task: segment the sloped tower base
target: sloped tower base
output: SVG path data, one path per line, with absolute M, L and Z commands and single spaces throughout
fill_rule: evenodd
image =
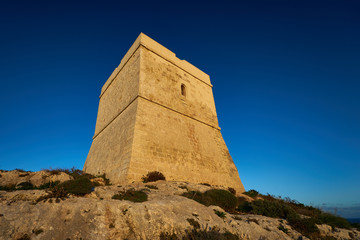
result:
M 197 183 L 206 183 L 234 188 L 239 192 L 243 192 L 244 188 L 240 180 L 239 175 L 222 137 L 218 123 L 209 76 L 187 62 L 179 59 L 170 51 L 145 35 L 140 35 L 103 87 L 100 97 L 99 109 L 94 138 L 83 171 L 94 174 L 106 174 L 112 183 L 123 184 L 135 181 L 141 181 L 141 177 L 152 171 L 158 171 L 163 173 L 168 181 L 185 181 Z

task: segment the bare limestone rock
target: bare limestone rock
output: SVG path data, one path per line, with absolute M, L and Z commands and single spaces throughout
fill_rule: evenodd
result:
M 337 239 L 360 239 L 359 231 L 345 229 L 333 228 L 331 226 L 324 224 L 320 225 L 317 225 L 318 229 L 319 229 L 321 234 L 333 237 Z
M 1 170 L 0 175 L 1 173 L 0 182 L 0 186 L 16 186 L 24 182 L 28 182 L 32 184 L 37 187 L 41 185 L 49 182 L 53 182 L 57 181 L 62 182 L 67 181 L 73 179 L 73 177 L 63 172 L 61 172 L 54 174 L 48 171 L 40 171 L 36 172 L 24 171 L 15 170 L 11 171 L 5 171 Z
M 239 236 L 239 239 L 265 239 L 269 240 L 288 239 L 298 239 L 301 235 L 297 232 L 284 220 L 255 215 L 236 215 L 225 213 L 219 206 L 211 206 L 207 207 L 180 195 L 190 189 L 196 191 L 206 191 L 212 188 L 206 185 L 182 182 L 174 182 L 159 181 L 144 184 L 139 182 L 127 185 L 101 186 L 95 188 L 93 192 L 83 197 L 69 197 L 64 200 L 56 199 L 49 199 L 45 201 L 35 202 L 40 197 L 46 195 L 45 190 L 28 190 L 8 192 L 0 191 L 0 240 L 11 239 L 19 239 L 27 237 L 33 239 L 119 239 L 137 239 L 142 240 L 151 239 L 159 239 L 161 233 L 175 233 L 179 236 L 185 234 L 185 230 L 195 229 L 193 223 L 198 223 L 201 230 L 217 229 L 221 232 L 228 231 Z M 111 199 L 114 194 L 128 189 L 143 190 L 148 194 L 148 201 L 137 203 L 124 200 Z M 354 239 L 359 239 L 359 231 L 353 231 L 338 229 L 336 239 L 349 239 L 349 231 Z M 325 226 L 320 226 L 321 231 L 327 234 L 330 230 Z M 288 230 L 287 234 L 277 228 L 281 224 Z M 216 214 L 214 210 L 223 213 L 223 218 Z

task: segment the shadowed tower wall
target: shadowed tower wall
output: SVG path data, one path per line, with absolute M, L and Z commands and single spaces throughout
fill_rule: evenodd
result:
M 180 60 L 170 51 L 145 35 L 140 34 L 119 65 L 114 71 L 104 85 L 101 92 L 96 127 L 92 145 L 84 166 L 84 171 L 94 174 L 104 174 L 114 183 L 123 184 L 134 181 L 141 181 L 141 177 L 152 171 L 162 172 L 169 181 L 184 181 L 232 187 L 239 192 L 243 192 L 244 188 L 240 180 L 239 175 L 222 137 L 218 123 L 212 89 L 209 76 L 184 60 Z

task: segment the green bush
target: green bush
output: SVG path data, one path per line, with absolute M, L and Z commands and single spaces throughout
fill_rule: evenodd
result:
M 208 230 L 206 229 L 201 230 L 197 229 L 192 229 L 191 231 L 185 230 L 186 234 L 183 236 L 178 236 L 174 233 L 172 234 L 166 233 L 161 233 L 160 238 L 160 240 L 237 240 L 241 239 L 238 236 L 227 231 L 225 233 L 221 233 L 218 229 L 214 228 Z
M 30 190 L 35 188 L 35 187 L 32 183 L 28 182 L 23 182 L 19 184 L 16 186 L 17 191 L 18 190 Z
M 86 177 L 83 177 L 72 180 L 69 180 L 62 183 L 57 186 L 58 188 L 62 188 L 67 192 L 78 196 L 82 196 L 89 193 L 93 191 L 94 186 L 90 179 Z
M 216 210 L 214 210 L 215 214 L 221 218 L 225 218 L 226 216 L 225 212 L 220 211 Z
M 317 216 L 317 223 L 320 224 L 327 224 L 333 227 L 351 229 L 352 227 L 351 223 L 350 223 L 344 218 L 330 214 L 331 213 L 321 213 L 321 214 Z
M 148 197 L 146 193 L 143 191 L 137 191 L 133 189 L 129 189 L 129 190 L 121 192 L 120 192 L 112 197 L 112 199 L 122 200 L 126 200 L 134 202 L 142 202 L 147 201 Z
M 15 185 L 5 186 L 1 186 L 0 184 L 0 192 L 1 190 L 4 191 L 15 191 L 16 189 Z
M 157 171 L 152 171 L 154 172 L 149 172 L 147 175 L 142 177 L 143 182 L 145 183 L 150 182 L 154 182 L 160 180 L 166 180 L 164 175 L 161 173 Z
M 49 198 L 65 198 L 70 194 L 61 186 L 58 185 L 50 189 L 50 194 L 47 196 L 44 197 Z
M 288 229 L 286 228 L 281 224 L 280 224 L 278 228 L 280 230 L 287 234 L 288 233 Z
M 251 209 L 252 207 L 251 213 L 265 216 L 286 219 L 291 216 L 297 215 L 297 213 L 292 208 L 288 206 L 275 201 L 261 200 L 258 200 L 251 202 Z
M 294 215 L 296 216 L 292 216 L 287 219 L 290 226 L 297 231 L 310 238 L 311 239 L 312 239 L 319 234 L 319 230 L 316 225 L 315 219 L 313 218 L 303 218 L 298 215 Z
M 18 238 L 16 239 L 19 240 L 31 240 L 31 238 L 28 234 L 24 234 Z
M 234 211 L 237 205 L 237 198 L 232 194 L 228 191 L 220 189 L 212 189 L 203 193 L 199 192 L 192 191 L 184 193 L 182 196 L 192 199 L 206 206 L 215 205 L 220 207 L 224 209 L 225 211 L 230 212 Z
M 352 227 L 358 229 L 356 230 L 360 231 L 360 223 L 351 223 L 351 225 Z
M 179 185 L 181 186 L 178 186 L 178 188 L 184 189 L 188 191 L 188 190 L 187 186 L 183 185 Z
M 284 200 L 271 197 L 267 196 L 265 200 L 256 200 L 251 202 L 241 201 L 240 202 L 237 210 L 243 212 L 261 215 L 271 217 L 280 218 L 288 220 L 289 224 L 297 231 L 308 237 L 313 238 L 318 235 L 319 231 L 317 227 L 315 218 L 301 218 L 299 214 L 295 211 L 291 204 L 286 203 Z M 283 229 L 278 228 L 282 231 Z
M 36 188 L 39 189 L 45 189 L 52 188 L 56 186 L 61 182 L 59 181 L 54 181 L 56 182 L 50 181 L 46 183 L 41 185 L 38 187 Z
M 33 229 L 32 232 L 36 235 L 38 235 L 42 233 L 43 231 L 44 233 L 44 230 L 40 228 L 41 229 Z
M 244 194 L 253 198 L 257 197 L 259 194 L 260 193 L 255 190 L 252 189 L 248 191 L 243 193 Z

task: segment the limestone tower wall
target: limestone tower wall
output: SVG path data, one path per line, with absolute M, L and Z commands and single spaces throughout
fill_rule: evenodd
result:
M 135 42 L 104 85 L 100 97 L 99 108 L 94 138 L 83 170 L 93 174 L 105 174 L 112 182 L 121 184 L 134 181 L 141 181 L 141 177 L 152 171 L 161 171 L 169 181 L 185 181 L 232 187 L 240 192 L 244 191 L 239 175 L 222 137 L 218 123 L 211 82 L 209 76 L 186 61 L 178 59 L 175 54 L 145 35 L 141 33 Z

